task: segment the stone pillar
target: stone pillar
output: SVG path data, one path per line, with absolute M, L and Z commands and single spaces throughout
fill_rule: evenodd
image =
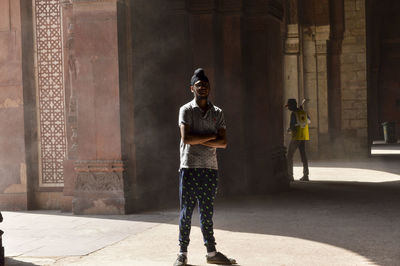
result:
M 342 102 L 341 97 L 341 82 L 340 67 L 341 63 L 340 59 L 342 50 L 342 45 L 344 26 L 344 4 L 343 0 L 338 1 L 336 0 L 330 0 L 329 5 L 330 3 L 330 39 L 328 43 L 328 108 L 329 122 L 329 130 L 330 138 L 333 143 L 332 155 L 339 156 L 342 154 L 343 148 L 338 142 L 340 142 L 341 128 L 341 118 L 342 114 L 341 109 Z
M 86 0 L 72 0 L 67 8 L 72 18 L 68 28 L 69 32 L 68 45 L 68 76 L 70 80 L 68 124 L 70 131 L 69 159 L 72 163 L 67 161 L 69 171 L 65 177 L 74 180 L 66 183 L 74 184 L 73 193 L 72 211 L 76 214 L 125 214 L 124 181 L 124 163 L 122 159 L 121 136 L 119 69 L 118 58 L 117 0 L 100 1 Z M 70 191 L 66 191 L 70 197 Z M 74 172 L 70 171 L 73 166 Z
M 246 158 L 245 162 L 248 166 L 246 174 L 248 186 L 247 192 L 251 190 L 255 193 L 264 193 L 287 185 L 287 172 L 285 166 L 285 158 L 283 142 L 283 86 L 282 82 L 283 72 L 283 59 L 281 25 L 283 12 L 282 5 L 277 1 L 270 1 L 266 4 L 259 1 L 244 1 L 243 47 L 244 71 L 245 78 L 244 87 L 246 91 L 244 112 L 245 122 L 245 131 Z
M 369 146 L 375 140 L 383 139 L 383 131 L 381 126 L 380 111 L 379 97 L 380 91 L 380 78 L 382 59 L 382 48 L 381 39 L 383 39 L 383 31 L 384 23 L 383 16 L 386 16 L 384 11 L 390 9 L 388 6 L 390 2 L 386 0 L 383 4 L 379 1 L 366 1 L 366 28 L 368 32 L 366 35 L 368 44 L 367 58 L 368 70 L 367 76 L 368 86 L 368 132 Z
M 284 42 L 284 72 L 283 79 L 284 85 L 283 104 L 287 104 L 287 99 L 292 98 L 302 101 L 303 93 L 302 61 L 301 53 L 299 27 L 299 5 L 298 0 L 290 0 L 286 2 L 285 9 L 285 31 Z M 284 112 L 283 126 L 284 126 L 284 142 L 287 147 L 292 136 L 286 132 L 290 122 L 290 112 L 285 107 Z
M 232 164 L 232 162 L 237 162 L 242 161 L 246 151 L 244 136 L 244 118 L 242 112 L 246 105 L 243 101 L 245 91 L 243 88 L 243 73 L 242 38 L 242 33 L 241 29 L 243 20 L 242 13 L 242 0 L 228 1 L 219 1 L 217 16 L 217 42 L 216 53 L 217 57 L 216 66 L 216 86 L 214 86 L 216 97 L 216 105 L 222 108 L 227 122 L 228 147 L 224 150 L 219 150 L 220 158 L 219 163 L 220 185 L 222 194 L 244 194 L 247 182 L 245 178 L 237 178 L 245 176 L 246 168 L 245 164 Z
M 366 39 L 365 16 L 365 0 L 344 0 L 345 24 L 344 38 L 342 43 L 341 66 L 342 109 L 342 131 L 344 134 L 344 142 L 345 154 L 364 155 L 368 155 L 367 116 L 367 80 L 366 73 L 367 69 L 366 56 Z
M 286 104 L 288 98 L 292 98 L 296 99 L 301 102 L 301 98 L 299 92 L 301 85 L 299 79 L 299 73 L 300 69 L 299 62 L 299 51 L 300 53 L 299 44 L 299 24 L 288 24 L 287 27 L 287 35 L 285 39 L 284 62 L 284 104 Z M 289 143 L 291 136 L 285 132 L 289 126 L 290 120 L 290 112 L 285 109 L 284 114 L 285 143 Z
M 329 25 L 325 26 L 318 26 L 316 29 L 315 41 L 316 53 L 316 69 L 317 75 L 316 79 L 317 85 L 318 112 L 318 134 L 319 144 L 318 151 L 324 151 L 329 149 L 329 135 L 328 104 L 328 85 L 327 54 L 327 42 L 329 39 L 330 33 L 330 29 Z
M 133 1 L 123 1 L 131 6 L 131 31 L 120 35 L 122 41 L 125 36 L 131 35 L 131 41 L 127 48 L 132 54 L 131 62 L 132 66 L 127 75 L 132 76 L 128 97 L 124 96 L 122 101 L 129 111 L 124 111 L 124 122 L 122 126 L 134 127 L 132 131 L 123 142 L 125 149 L 130 150 L 131 155 L 127 157 L 128 187 L 126 187 L 128 211 L 134 212 L 151 208 L 159 208 L 169 204 L 176 206 L 179 193 L 178 188 L 179 151 L 180 135 L 178 124 L 179 107 L 193 99 L 190 89 L 190 79 L 193 73 L 192 54 L 193 50 L 189 27 L 191 18 L 185 0 L 156 0 L 152 1 L 144 0 L 137 0 Z M 121 49 L 120 58 L 126 58 Z M 120 66 L 121 72 L 124 67 Z
M 329 26 L 310 26 L 306 27 L 303 27 L 303 43 L 304 65 L 304 97 L 310 100 L 305 107 L 311 117 L 310 134 L 310 143 L 309 148 L 313 154 L 317 154 L 320 150 L 320 145 L 323 145 L 328 142 L 327 136 L 328 132 L 328 104 L 327 73 L 327 41 L 329 38 Z
M 67 212 L 72 212 L 72 204 L 75 181 L 74 161 L 77 157 L 77 105 L 76 92 L 73 85 L 76 78 L 77 73 L 74 50 L 73 47 L 74 38 L 73 31 L 73 6 L 70 0 L 65 0 L 61 2 L 61 4 L 63 35 L 64 43 L 63 41 L 64 73 L 65 103 L 66 109 L 66 121 L 67 152 L 64 164 L 64 180 L 63 197 L 61 201 L 61 210 Z
M 26 167 L 24 113 L 24 89 L 22 67 L 21 16 L 20 1 L 4 0 L 0 0 L 0 103 L 0 121 L 2 130 L 0 144 L 1 144 L 0 159 L 0 210 L 27 210 L 27 201 L 28 185 Z M 34 87 L 29 89 L 34 91 Z
M 215 55 L 216 37 L 215 27 L 216 17 L 215 13 L 216 7 L 214 0 L 187 0 L 188 8 L 190 15 L 189 25 L 192 50 L 195 51 L 192 55 L 193 68 L 203 67 L 209 79 L 211 86 L 211 100 L 215 99 L 215 70 L 215 61 L 216 53 Z
M 308 113 L 311 119 L 311 124 L 309 125 L 310 139 L 309 143 L 308 148 L 313 155 L 318 153 L 319 136 L 318 131 L 318 102 L 317 83 L 316 60 L 315 30 L 315 26 L 310 26 L 306 27 L 302 27 L 302 35 L 303 61 L 304 97 L 310 100 L 305 107 L 305 109 Z

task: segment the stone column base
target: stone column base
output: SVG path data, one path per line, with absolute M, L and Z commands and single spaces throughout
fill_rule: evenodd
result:
M 280 191 L 285 190 L 289 188 L 289 181 L 287 159 L 286 155 L 287 151 L 286 147 L 282 146 L 278 146 L 276 147 L 270 151 L 271 155 L 272 176 L 272 180 L 271 181 L 273 185 L 274 191 Z
M 72 204 L 72 210 L 74 214 L 103 214 L 107 215 L 112 214 L 125 214 L 125 203 L 123 179 L 124 167 L 123 161 L 105 160 L 94 160 L 92 161 L 76 161 L 74 165 L 76 177 L 74 193 Z

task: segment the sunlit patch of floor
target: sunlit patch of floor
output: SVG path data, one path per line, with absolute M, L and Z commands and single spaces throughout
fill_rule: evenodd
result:
M 309 170 L 310 174 L 309 175 L 310 180 L 315 181 L 337 181 L 360 182 L 369 182 L 376 183 L 385 182 L 400 181 L 400 174 L 392 173 L 381 170 L 366 169 L 354 167 L 323 166 L 312 166 L 312 163 L 310 163 Z M 294 166 L 294 180 L 300 179 L 303 175 L 303 167 L 299 165 Z

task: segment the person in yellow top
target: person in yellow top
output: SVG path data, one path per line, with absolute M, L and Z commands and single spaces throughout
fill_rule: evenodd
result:
M 287 155 L 288 167 L 288 173 L 290 181 L 294 181 L 293 174 L 293 156 L 297 148 L 299 149 L 303 166 L 303 177 L 299 180 L 304 181 L 309 181 L 309 174 L 308 163 L 305 148 L 305 142 L 309 140 L 309 130 L 308 125 L 311 121 L 307 113 L 303 109 L 298 107 L 296 99 L 289 99 L 285 106 L 291 111 L 290 124 L 288 131 L 292 136 L 288 149 Z

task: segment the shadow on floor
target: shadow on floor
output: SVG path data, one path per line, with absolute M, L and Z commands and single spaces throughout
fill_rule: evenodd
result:
M 217 206 L 215 224 L 215 228 L 237 232 L 246 232 L 299 238 L 327 244 L 355 252 L 379 265 L 400 265 L 400 249 L 398 245 L 400 241 L 400 181 L 381 183 L 337 182 L 320 181 L 322 182 L 295 182 L 291 184 L 291 188 L 289 192 L 278 195 L 243 200 L 237 199 L 226 200 Z M 249 223 L 238 222 L 237 215 L 244 216 Z
M 32 266 L 34 265 L 35 266 L 39 264 L 35 264 L 27 262 L 20 261 L 12 258 L 6 257 L 5 260 L 5 265 L 8 266 Z

